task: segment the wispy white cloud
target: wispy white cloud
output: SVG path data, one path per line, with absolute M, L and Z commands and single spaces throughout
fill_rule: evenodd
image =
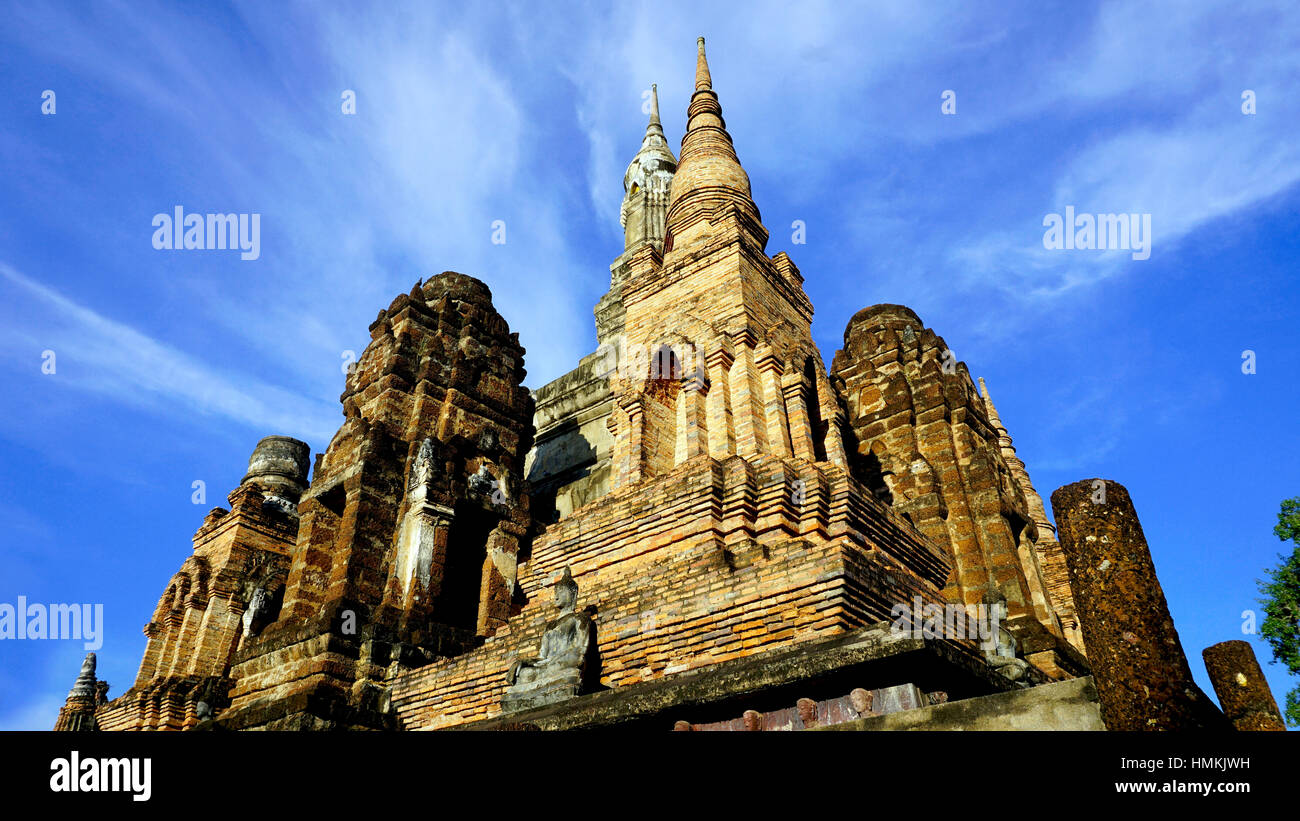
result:
M 1160 129 L 1139 127 L 1111 136 L 1086 147 L 1070 158 L 1056 181 L 1050 201 L 1042 201 L 1041 212 L 1029 209 L 1014 218 L 1017 230 L 1003 230 L 970 239 L 954 248 L 952 262 L 971 280 L 992 284 L 1026 301 L 1040 302 L 1059 298 L 1073 289 L 1151 264 L 1124 251 L 1050 250 L 1043 248 L 1043 216 L 1073 206 L 1077 213 L 1138 213 L 1152 216 L 1152 259 L 1171 253 L 1199 230 L 1221 220 L 1246 213 L 1300 182 L 1300 145 L 1240 113 L 1229 98 L 1220 112 L 1200 114 L 1196 121 Z
M 1216 223 L 1231 231 L 1230 218 L 1245 216 L 1300 182 L 1300 148 L 1290 134 L 1300 114 L 1300 104 L 1288 91 L 1300 77 L 1300 57 L 1292 46 L 1300 28 L 1276 3 L 1244 9 L 1226 2 L 1195 4 L 1102 4 L 1089 35 L 1051 70 L 1031 101 L 1040 118 L 1077 123 L 1069 131 L 1080 140 L 1041 158 L 1049 167 L 1021 169 L 1028 180 L 1037 180 L 1042 196 L 1035 201 L 1032 188 L 997 214 L 1001 225 L 991 227 L 988 219 L 974 221 L 951 246 L 951 263 L 968 285 L 995 286 L 1019 301 L 1037 304 L 1054 301 L 1077 289 L 1150 264 L 1122 252 L 1044 250 L 1042 217 L 1071 205 L 1080 213 L 1150 213 L 1153 219 L 1153 258 L 1171 254 L 1200 231 Z M 1241 95 L 1248 88 L 1257 94 L 1257 115 L 1243 114 Z
M 190 291 L 205 323 L 221 327 L 258 353 L 257 373 L 272 372 L 311 395 L 339 395 L 341 352 L 363 348 L 374 313 L 420 279 L 451 269 L 478 277 L 492 286 L 495 304 L 528 349 L 529 383 L 535 386 L 568 371 L 591 346 L 593 299 L 609 281 L 603 265 L 587 269 L 574 242 L 574 217 L 562 186 L 576 176 L 559 167 L 527 119 L 517 77 L 483 43 L 493 10 L 468 10 L 454 15 L 436 7 L 336 9 L 294 6 L 272 10 L 251 3 L 237 8 L 243 26 L 234 30 L 193 20 L 182 9 L 121 5 L 87 18 L 60 10 L 28 19 L 36 48 L 74 70 L 94 75 L 103 90 L 158 117 L 172 140 L 155 146 L 158 175 L 150 189 L 163 197 L 147 207 L 164 212 L 180 201 L 209 203 L 207 209 L 257 211 L 263 216 L 263 257 L 257 264 L 221 266 L 219 274 L 165 285 Z M 166 276 L 157 266 L 118 259 L 136 285 Z M 357 114 L 342 114 L 340 95 L 345 87 L 357 93 Z M 506 223 L 506 245 L 490 242 L 496 219 Z M 51 188 L 80 191 L 78 178 L 52 179 Z M 103 36 L 104 28 L 123 34 L 130 48 Z M 296 86 L 287 80 L 298 68 L 311 76 Z M 299 39 L 286 45 L 285 27 L 294 28 Z
M 0 277 L 9 286 L 4 301 L 6 315 L 0 326 L 0 338 L 12 364 L 32 368 L 43 350 L 53 351 L 57 378 L 71 387 L 102 394 L 124 404 L 160 412 L 215 415 L 262 430 L 287 432 L 317 441 L 327 441 L 337 424 L 331 407 L 244 374 L 233 375 L 214 370 L 200 360 L 80 304 L 26 276 L 4 263 L 0 263 Z

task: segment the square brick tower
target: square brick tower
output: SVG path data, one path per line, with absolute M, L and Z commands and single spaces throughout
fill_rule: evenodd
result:
M 300 524 L 291 557 L 282 608 L 276 621 L 241 646 L 232 668 L 231 708 L 219 717 L 223 727 L 284 729 L 393 728 L 386 684 L 398 671 L 467 652 L 504 624 L 515 608 L 517 555 L 530 526 L 527 491 L 522 476 L 523 457 L 532 443 L 532 399 L 522 383 L 524 349 L 492 306 L 486 285 L 449 271 L 398 297 L 371 325 L 371 341 L 349 375 L 342 399 L 345 421 L 317 463 L 312 481 L 299 506 Z

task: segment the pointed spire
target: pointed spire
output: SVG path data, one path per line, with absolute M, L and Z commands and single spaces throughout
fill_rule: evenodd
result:
M 96 666 L 96 655 L 92 652 L 85 657 L 78 676 L 58 716 L 54 727 L 54 731 L 87 731 L 96 729 L 95 720 L 95 712 L 99 687 L 95 674 Z M 103 691 L 107 692 L 107 684 L 103 684 Z
M 657 84 L 652 84 L 650 115 L 641 147 L 629 166 L 624 179 L 625 191 L 630 189 L 632 182 L 649 175 L 660 168 L 672 173 L 677 168 L 677 160 L 669 147 L 661 124 L 657 92 Z M 644 179 L 639 180 L 644 186 Z
M 651 106 L 649 120 L 638 157 L 647 152 L 652 152 L 661 157 L 666 154 L 675 168 L 676 160 L 669 147 L 661 124 L 657 91 L 657 84 L 651 84 Z
M 97 662 L 95 653 L 91 652 L 87 654 L 83 662 L 78 676 L 70 692 L 70 696 L 89 696 L 94 694 L 96 681 L 96 668 Z
M 650 115 L 641 146 L 626 170 L 623 181 L 625 194 L 620 216 L 625 235 L 625 250 L 635 247 L 646 241 L 662 244 L 664 233 L 664 222 L 671 179 L 677 167 L 677 160 L 668 144 L 661 124 L 656 83 L 652 85 L 650 91 Z
M 711 76 L 708 65 L 705 50 L 705 38 L 701 36 L 697 40 L 698 50 L 695 87 L 696 91 L 707 90 L 712 90 Z
M 990 420 L 999 431 L 1004 434 L 1006 430 L 1002 423 L 990 396 L 984 379 L 981 376 L 978 380 L 982 399 L 988 416 Z
M 1030 509 L 1030 515 L 1043 535 L 1040 539 L 1050 539 L 1055 532 L 1055 526 L 1047 516 L 1042 500 L 1033 486 L 1024 463 L 1018 456 L 1012 440 L 994 405 L 983 378 L 978 379 L 984 406 L 990 422 L 998 436 L 999 449 L 1025 495 Z
M 672 183 L 667 227 L 671 233 L 678 234 L 723 206 L 732 204 L 755 224 L 752 232 L 764 246 L 768 235 L 762 226 L 758 209 L 752 199 L 749 178 L 741 166 L 723 119 L 720 103 L 714 90 L 705 52 L 704 37 L 697 41 L 698 48 L 695 87 L 687 112 L 688 120 L 677 171 Z
M 982 400 L 989 420 L 998 436 L 999 447 L 1008 458 L 1014 458 L 1015 450 L 1013 443 L 1008 431 L 1000 418 L 987 389 L 984 379 L 980 376 L 979 381 Z

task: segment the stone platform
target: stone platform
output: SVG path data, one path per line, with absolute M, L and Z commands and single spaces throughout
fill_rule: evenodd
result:
M 768 715 L 791 709 L 803 698 L 823 704 L 844 697 L 857 687 L 875 691 L 909 684 L 927 697 L 937 693 L 947 700 L 963 700 L 1011 690 L 1015 686 L 993 672 L 970 643 L 926 639 L 892 635 L 888 624 L 880 623 L 830 639 L 726 662 L 667 679 L 645 682 L 577 697 L 567 702 L 462 725 L 458 729 L 480 730 L 521 729 L 567 730 L 574 729 L 628 729 L 669 732 L 684 722 L 695 729 L 740 717 L 749 710 Z M 891 709 L 877 698 L 876 709 Z M 1036 683 L 1045 679 L 1034 673 Z M 790 729 L 804 729 L 797 722 Z

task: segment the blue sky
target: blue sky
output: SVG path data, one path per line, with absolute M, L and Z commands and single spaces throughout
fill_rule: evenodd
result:
M 452 269 L 482 278 L 526 349 L 531 388 L 562 374 L 596 346 L 591 308 L 609 285 L 608 265 L 621 250 L 621 176 L 644 132 L 643 91 L 657 82 L 669 144 L 679 145 L 692 84 L 696 36 L 706 35 L 715 88 L 776 252 L 789 251 L 817 310 L 812 329 L 828 365 L 855 310 L 881 301 L 910 305 L 987 384 L 1040 493 L 1099 475 L 1131 490 L 1192 668 L 1208 693 L 1200 649 L 1242 635 L 1242 610 L 1258 608 L 1255 581 L 1285 547 L 1270 534 L 1281 499 L 1300 495 L 1295 433 L 1300 185 L 1300 19 L 1286 1 L 1165 3 L 823 3 L 475 4 L 6 4 L 0 36 L 0 370 L 5 388 L 0 423 L 0 601 L 103 602 L 107 624 L 98 670 L 117 696 L 133 683 L 145 642 L 141 630 L 206 512 L 240 481 L 255 441 L 267 434 L 298 436 L 320 452 L 341 421 L 344 352 L 363 350 L 374 314 L 421 278 Z M 0 728 L 50 728 L 85 653 L 78 641 L 4 641 L 0 646 Z M 189 211 L 261 214 L 261 257 L 244 262 L 237 251 L 154 250 L 152 218 L 179 205 Z M 1043 218 L 1070 205 L 1084 213 L 1150 213 L 1153 253 L 1045 250 Z M 1280 666 L 1264 666 L 1279 702 L 1291 685 Z M 957 114 L 940 113 L 943 91 L 956 92 Z M 356 91 L 356 115 L 341 113 L 343 90 Z M 191 503 L 193 481 L 206 482 L 207 505 Z M 1255 351 L 1258 372 L 1242 374 L 1242 351 Z M 1244 89 L 1255 91 L 1257 114 L 1241 113 Z M 506 244 L 491 243 L 493 221 L 506 222 Z M 55 91 L 55 114 L 41 114 L 43 90 Z M 793 221 L 806 223 L 806 245 L 791 242 Z M 56 373 L 41 373 L 44 350 L 56 352 Z

